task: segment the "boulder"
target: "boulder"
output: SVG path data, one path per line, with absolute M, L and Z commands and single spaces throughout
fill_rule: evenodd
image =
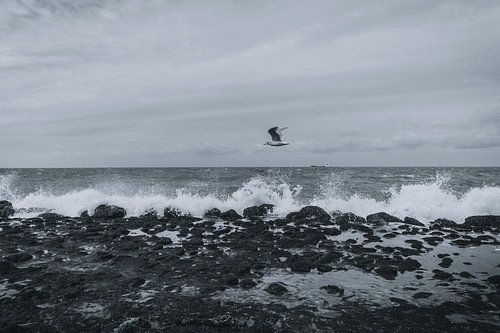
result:
M 168 219 L 172 219 L 181 218 L 190 217 L 190 214 L 187 214 L 176 208 L 170 207 L 166 207 L 164 210 L 164 217 Z
M 7 218 L 12 215 L 14 214 L 14 210 L 12 205 L 13 204 L 8 201 L 3 200 L 1 201 L 0 202 L 0 218 Z
M 464 223 L 463 226 L 468 227 L 476 228 L 480 228 L 482 229 L 487 228 L 500 229 L 500 216 L 496 215 L 483 215 L 481 216 L 471 216 L 466 218 Z
M 46 213 L 39 214 L 38 217 L 42 218 L 47 221 L 54 221 L 61 220 L 65 218 L 65 216 L 52 212 L 44 212 Z
M 425 227 L 425 225 L 421 222 L 414 218 L 410 217 L 405 217 L 403 221 L 404 224 L 412 225 L 417 226 Z
M 220 218 L 222 213 L 221 212 L 218 208 L 213 208 L 204 212 L 203 217 L 208 218 Z
M 31 260 L 33 258 L 32 255 L 29 254 L 24 252 L 20 252 L 18 253 L 17 253 L 6 256 L 6 259 L 12 262 L 23 262 Z
M 226 221 L 233 221 L 238 220 L 242 218 L 235 210 L 231 209 L 221 213 L 221 218 Z
M 243 212 L 243 216 L 247 218 L 256 218 L 261 217 L 266 215 L 273 210 L 274 206 L 275 205 L 267 204 L 263 204 L 259 206 L 253 206 L 245 208 Z
M 431 222 L 431 229 L 454 228 L 455 228 L 459 226 L 456 222 L 446 219 L 442 218 L 438 219 L 437 219 Z
M 380 212 L 366 216 L 366 220 L 368 224 L 379 225 L 384 225 L 384 224 L 393 222 L 402 223 L 403 221 L 396 217 L 391 215 L 384 212 Z
M 276 296 L 281 296 L 287 293 L 288 291 L 288 289 L 283 285 L 285 284 L 281 283 L 277 282 L 278 283 L 273 283 L 271 284 L 267 287 L 264 290 L 269 293 Z
M 309 221 L 327 223 L 331 221 L 331 217 L 326 211 L 319 207 L 315 206 L 307 206 L 302 208 L 299 212 L 292 212 L 286 216 L 286 220 L 295 222 L 300 221 Z
M 108 219 L 121 218 L 125 217 L 126 213 L 125 209 L 121 207 L 110 205 L 103 204 L 101 205 L 100 205 L 95 208 L 93 217 L 95 218 L 102 219 Z

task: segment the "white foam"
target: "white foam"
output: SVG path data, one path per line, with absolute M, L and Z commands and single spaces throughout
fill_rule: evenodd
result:
M 234 209 L 241 214 L 245 207 L 267 203 L 275 205 L 274 215 L 283 216 L 306 205 L 317 205 L 329 211 L 339 210 L 345 212 L 350 211 L 362 216 L 381 211 L 401 217 L 410 216 L 426 222 L 442 217 L 462 222 L 466 216 L 490 214 L 500 215 L 500 187 L 494 186 L 475 187 L 462 194 L 458 194 L 447 189 L 447 179 L 439 176 L 435 179 L 421 184 L 407 184 L 389 189 L 386 196 L 388 200 L 380 200 L 356 193 L 347 195 L 342 191 L 342 185 L 325 181 L 318 196 L 307 200 L 301 198 L 301 185 L 292 186 L 284 180 L 256 177 L 250 179 L 234 192 L 225 195 L 215 194 L 202 194 L 186 189 L 179 189 L 172 195 L 143 191 L 132 193 L 119 184 L 115 187 L 111 186 L 105 191 L 91 188 L 58 195 L 42 189 L 26 195 L 14 195 L 12 188 L 12 176 L 0 176 L 0 192 L 4 198 L 11 201 L 16 211 L 15 217 L 30 217 L 38 215 L 41 210 L 50 210 L 66 216 L 77 216 L 86 209 L 91 215 L 96 206 L 104 203 L 125 207 L 128 216 L 138 216 L 150 209 L 154 209 L 161 213 L 165 207 L 170 206 L 196 216 L 201 216 L 208 209 L 216 207 L 221 210 Z

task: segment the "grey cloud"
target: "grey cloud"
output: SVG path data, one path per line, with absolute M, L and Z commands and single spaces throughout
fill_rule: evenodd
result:
M 6 0 L 0 11 L 0 120 L 0 156 L 10 155 L 9 161 L 0 161 L 0 166 L 53 166 L 83 163 L 94 165 L 189 165 L 281 165 L 308 164 L 318 155 L 334 159 L 341 157 L 344 164 L 372 164 L 374 152 L 382 157 L 378 163 L 397 164 L 403 156 L 441 165 L 464 161 L 476 164 L 500 163 L 499 144 L 500 39 L 500 5 L 493 1 L 409 1 L 389 2 L 357 1 L 223 1 L 217 2 L 61 0 Z M 288 125 L 286 138 L 294 144 L 278 151 L 255 146 L 268 140 L 266 130 L 273 125 Z M 56 149 L 57 155 L 45 158 Z

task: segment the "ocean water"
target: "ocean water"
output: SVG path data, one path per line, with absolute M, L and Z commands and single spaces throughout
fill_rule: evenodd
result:
M 17 217 L 32 217 L 46 211 L 51 211 L 68 216 L 77 216 L 85 210 L 92 212 L 97 205 L 104 203 L 117 205 L 126 208 L 128 216 L 137 216 L 150 209 L 162 212 L 164 207 L 171 206 L 200 217 L 205 210 L 216 207 L 222 210 L 233 209 L 241 213 L 245 207 L 266 203 L 275 204 L 274 216 L 283 216 L 306 205 L 317 205 L 329 211 L 353 212 L 362 216 L 381 211 L 400 217 L 410 216 L 425 222 L 444 217 L 461 223 L 467 215 L 500 214 L 500 168 L 360 168 L 304 167 L 300 168 L 128 168 L 62 169 L 0 169 L 0 200 L 8 200 L 13 203 Z

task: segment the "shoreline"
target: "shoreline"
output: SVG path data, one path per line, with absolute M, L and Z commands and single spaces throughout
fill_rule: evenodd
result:
M 332 216 L 318 207 L 308 206 L 283 218 L 270 219 L 265 216 L 273 208 L 268 205 L 248 207 L 244 218 L 233 211 L 210 210 L 203 218 L 190 217 L 167 207 L 162 217 L 153 212 L 141 217 L 126 217 L 121 208 L 104 205 L 93 214 L 75 218 L 49 213 L 30 219 L 0 218 L 0 333 L 12 330 L 31 332 L 39 331 L 170 332 L 321 332 L 340 331 L 363 332 L 371 331 L 426 332 L 493 332 L 499 330 L 500 300 L 500 253 L 499 248 L 500 216 L 473 218 L 461 225 L 442 219 L 426 226 L 410 219 L 402 221 L 385 213 L 374 214 L 366 219 L 347 212 Z

